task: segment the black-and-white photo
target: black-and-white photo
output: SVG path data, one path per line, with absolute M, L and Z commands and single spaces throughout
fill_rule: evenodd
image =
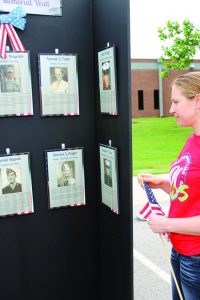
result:
M 104 158 L 104 183 L 109 186 L 112 187 L 112 163 L 110 159 L 108 159 Z
M 52 150 L 48 150 L 45 152 L 47 171 L 47 182 L 49 201 L 49 208 L 63 207 L 68 206 L 76 206 L 85 205 L 85 178 L 84 174 L 83 153 L 83 148 L 66 148 L 68 149 Z
M 62 161 L 64 162 L 59 162 L 57 166 L 57 185 L 58 187 L 69 186 L 75 185 L 75 168 L 74 161 Z
M 69 89 L 68 86 L 68 71 L 67 67 L 50 67 L 50 76 L 51 82 L 50 89 L 51 93 L 67 93 Z
M 2 168 L 2 173 L 1 171 L 2 177 L 2 185 L 4 181 L 5 183 L 6 184 L 2 186 L 2 194 L 6 194 L 22 192 L 21 176 L 20 171 L 20 167 L 18 166 L 15 167 L 10 167 Z

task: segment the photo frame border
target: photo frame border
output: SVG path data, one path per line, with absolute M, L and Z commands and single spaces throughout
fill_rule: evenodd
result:
M 115 147 L 108 145 L 102 144 L 104 143 L 99 143 L 99 152 L 100 170 L 100 176 L 101 194 L 101 198 L 102 204 L 103 204 L 108 207 L 109 207 L 112 212 L 118 215 L 120 214 L 119 203 L 119 182 L 118 163 L 118 149 Z M 101 147 L 105 148 L 106 149 L 112 150 L 114 154 L 114 161 L 115 171 L 116 171 L 114 175 L 112 173 L 112 181 L 114 178 L 114 181 L 113 182 L 116 187 L 115 195 L 114 196 L 116 197 L 115 202 L 115 207 L 108 205 L 104 202 L 103 201 L 103 187 L 102 180 L 103 176 L 102 175 L 104 170 L 102 170 L 102 166 L 101 161 L 103 157 L 101 157 Z M 105 159 L 111 160 L 110 159 L 110 158 L 105 157 Z
M 9 97 L 10 95 L 10 102 L 17 98 L 17 99 L 21 97 L 27 97 L 27 106 L 29 105 L 29 111 L 27 107 L 27 110 L 28 111 L 23 111 L 23 110 L 17 113 L 17 111 L 10 113 L 4 113 L 0 114 L 0 118 L 3 117 L 21 117 L 32 116 L 34 115 L 33 108 L 33 98 L 32 83 L 31 72 L 30 51 L 28 50 L 24 51 L 6 51 L 7 55 L 7 59 L 0 58 L 0 66 L 7 66 L 8 68 L 14 65 L 16 65 L 9 58 L 10 55 L 18 56 L 21 55 L 27 55 L 27 66 L 25 63 L 22 68 L 27 70 L 26 74 L 24 75 L 22 71 L 21 74 L 23 74 L 23 78 L 20 82 L 24 82 L 23 79 L 29 77 L 28 78 L 27 82 L 25 86 L 26 86 L 27 95 L 23 95 L 23 92 L 4 92 L 0 92 L 0 101 L 2 101 L 5 97 L 5 100 L 6 104 L 9 99 L 8 95 Z M 15 98 L 12 93 L 18 93 L 20 94 L 15 94 Z M 20 106 L 21 103 L 15 103 L 14 105 L 18 104 Z M 20 66 L 20 61 L 19 63 L 19 68 Z M 5 107 L 6 109 L 6 105 L 5 103 Z
M 118 99 L 118 95 L 117 86 L 118 88 L 117 79 L 117 73 L 116 54 L 116 46 L 113 44 L 111 47 L 110 45 L 102 49 L 101 49 L 97 52 L 98 60 L 98 72 L 99 86 L 99 90 L 100 108 L 100 113 L 106 115 L 115 116 L 119 115 Z M 102 93 L 101 83 L 100 74 L 101 72 L 99 59 L 99 55 L 109 49 L 113 49 L 113 58 L 112 56 L 113 64 L 113 74 L 111 74 L 111 79 L 113 76 L 114 80 L 114 91 L 115 95 L 114 104 L 114 107 L 116 107 L 116 111 L 111 109 L 107 111 L 102 111 L 103 94 Z M 110 102 L 109 106 L 112 106 L 113 104 L 111 103 Z
M 15 211 L 6 214 L 2 214 L 1 211 L 1 205 L 5 205 L 1 202 L 5 199 L 1 199 L 0 202 L 0 217 L 14 216 L 21 215 L 33 214 L 34 212 L 34 206 L 33 191 L 33 187 L 32 178 L 31 169 L 30 152 L 22 152 L 18 153 L 14 153 L 4 154 L 0 154 L 0 171 L 2 167 L 1 165 L 2 161 L 1 161 L 2 159 L 4 164 L 6 158 L 17 156 L 15 157 L 22 156 L 27 156 L 27 169 L 26 176 L 22 177 L 21 175 L 22 192 L 23 194 L 23 181 L 27 180 L 27 175 L 28 177 L 28 186 L 27 188 L 28 192 L 28 196 L 26 197 L 30 198 L 26 201 L 29 201 L 29 209 L 28 211 L 22 210 L 19 212 L 15 210 Z M 16 168 L 16 166 L 12 164 L 7 164 L 9 165 L 4 167 L 14 169 Z M 14 198 L 19 198 L 18 195 L 22 195 L 17 192 L 15 193 L 11 193 L 11 194 L 12 197 L 17 196 Z M 7 199 L 3 202 L 6 204 L 10 204 L 9 201 L 9 197 L 8 199 Z M 0 180 L 2 186 L 2 179 L 0 174 Z M 2 198 L 7 197 L 7 196 L 6 196 L 1 195 Z M 12 202 L 12 199 L 10 199 L 10 202 Z M 10 193 L 6 194 L 9 196 Z M 20 199 L 17 200 L 20 201 Z M 16 200 L 18 199 L 13 199 Z

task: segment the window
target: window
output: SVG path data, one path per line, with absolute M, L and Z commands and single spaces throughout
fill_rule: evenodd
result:
M 154 90 L 154 109 L 159 109 L 159 90 Z
M 143 90 L 138 90 L 138 109 L 140 110 L 144 110 L 144 99 Z

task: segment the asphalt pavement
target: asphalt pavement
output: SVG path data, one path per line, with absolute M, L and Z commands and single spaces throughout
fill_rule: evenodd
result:
M 134 300 L 158 300 L 162 299 L 167 300 L 171 300 L 171 286 L 169 260 L 171 247 L 170 243 L 164 240 L 164 246 L 159 234 L 156 234 L 151 231 L 146 221 L 142 221 L 137 218 L 137 215 L 140 209 L 146 204 L 147 200 L 146 193 L 139 185 L 136 177 L 133 177 L 133 221 L 134 257 Z M 153 190 L 156 198 L 166 213 L 168 212 L 169 204 L 169 195 L 163 191 L 159 190 Z

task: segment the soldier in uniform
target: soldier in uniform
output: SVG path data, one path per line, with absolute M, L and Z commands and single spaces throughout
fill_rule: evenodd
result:
M 112 187 L 112 183 L 111 170 L 111 161 L 106 159 L 104 162 L 104 183 L 109 186 Z
M 57 186 L 59 187 L 75 185 L 75 180 L 71 175 L 71 170 L 68 162 L 66 161 L 64 161 L 61 166 L 62 177 L 61 175 L 60 179 L 59 177 L 57 181 Z
M 7 177 L 9 184 L 2 189 L 2 194 L 16 193 L 21 192 L 22 192 L 22 187 L 20 183 L 16 182 L 16 177 L 17 177 L 16 173 L 13 169 L 9 168 L 7 168 L 6 171 Z
M 67 93 L 68 91 L 68 82 L 63 79 L 64 75 L 62 68 L 56 67 L 54 70 L 54 75 L 56 79 L 51 85 L 51 93 Z
M 14 76 L 14 71 L 12 67 L 8 67 L 6 72 L 6 76 L 7 77 L 3 78 L 1 85 L 1 92 L 20 92 L 20 86 L 18 82 L 16 80 Z

